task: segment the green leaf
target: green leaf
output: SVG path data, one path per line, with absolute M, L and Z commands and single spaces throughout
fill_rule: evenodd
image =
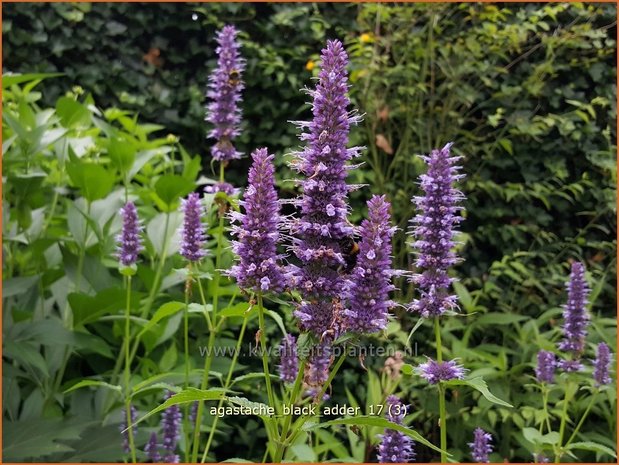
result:
M 2 297 L 5 298 L 23 294 L 30 290 L 39 280 L 40 276 L 35 274 L 34 276 L 22 277 L 16 277 L 3 280 L 2 285 Z
M 10 74 L 2 76 L 2 89 L 7 89 L 13 86 L 32 81 L 40 81 L 44 79 L 49 78 L 63 76 L 63 73 L 29 73 L 25 74 Z
M 254 412 L 263 412 L 268 410 L 268 406 L 265 404 L 248 400 L 247 398 L 239 397 L 227 397 L 226 400 L 231 403 L 243 407 L 250 409 Z M 255 414 L 266 421 L 272 421 L 274 418 L 268 415 L 261 415 Z
M 290 447 L 290 451 L 297 460 L 299 462 L 311 463 L 316 461 L 316 455 L 313 450 L 309 445 L 305 444 L 296 444 Z
M 406 427 L 389 421 L 384 418 L 373 416 L 356 416 L 354 417 L 337 419 L 322 423 L 309 425 L 306 429 L 313 429 L 322 428 L 333 425 L 364 425 L 373 426 L 385 429 L 390 429 L 398 431 L 405 434 L 420 443 L 438 452 L 443 452 L 440 448 L 434 445 L 427 440 L 416 431 Z M 446 456 L 452 456 L 448 452 Z
M 189 387 L 170 397 L 164 402 L 133 423 L 134 426 L 153 415 L 174 405 L 184 404 L 196 401 L 201 401 L 218 400 L 224 397 L 225 390 L 217 388 L 212 388 L 207 390 L 203 390 Z
M 126 138 L 114 137 L 110 142 L 108 149 L 108 155 L 113 164 L 118 168 L 121 173 L 125 174 L 130 171 L 135 161 L 136 153 L 136 147 Z
M 179 175 L 163 175 L 155 182 L 155 191 L 160 200 L 166 205 L 168 209 L 172 209 L 175 203 L 182 197 L 192 192 L 195 188 L 195 183 L 191 182 Z
M 400 369 L 401 372 L 405 375 L 411 375 L 414 373 L 414 369 L 412 365 L 408 364 L 403 364 Z
M 281 317 L 278 313 L 271 310 L 265 310 L 265 314 L 271 317 L 276 323 L 282 332 L 283 336 L 287 334 L 285 326 Z
M 60 440 L 79 439 L 80 431 L 78 427 L 66 427 L 60 419 L 35 419 L 15 422 L 5 421 L 3 431 L 3 451 L 2 458 L 4 462 L 16 462 L 33 461 L 25 459 L 33 459 L 43 457 L 55 453 L 72 451 L 72 448 L 59 442 Z
M 56 104 L 56 112 L 60 118 L 63 126 L 68 128 L 79 127 L 88 127 L 91 123 L 91 112 L 87 107 L 73 99 L 68 97 L 61 97 Z
M 462 380 L 453 380 L 443 383 L 449 386 L 464 385 L 469 386 L 480 392 L 483 396 L 485 398 L 489 401 L 496 404 L 512 408 L 513 406 L 507 402 L 500 399 L 494 395 L 490 392 L 485 381 L 480 376 L 475 378 Z
M 148 331 L 152 328 L 157 325 L 158 322 L 167 317 L 174 315 L 185 307 L 185 304 L 182 302 L 173 301 L 166 303 L 159 308 L 148 322 L 146 326 L 142 329 L 138 337 Z
M 85 387 L 93 386 L 106 388 L 117 392 L 122 394 L 122 390 L 121 386 L 111 384 L 103 381 L 95 380 L 82 380 L 64 391 L 65 394 L 78 389 Z
M 97 164 L 89 163 L 74 162 L 67 164 L 66 169 L 72 182 L 75 187 L 79 188 L 85 198 L 91 202 L 95 200 L 101 199 L 107 196 L 114 186 L 114 176 L 109 173 L 103 166 Z
M 527 317 L 520 315 L 506 313 L 492 312 L 491 313 L 487 313 L 481 316 L 475 320 L 475 325 L 505 325 L 517 323 L 526 319 Z
M 251 304 L 247 302 L 241 302 L 229 307 L 223 308 L 219 314 L 220 316 L 233 317 L 241 317 L 246 316 L 246 312 L 251 308 Z
M 584 450 L 602 453 L 610 456 L 614 458 L 617 458 L 616 452 L 609 447 L 601 444 L 590 441 L 583 442 L 576 442 L 571 444 L 566 448 L 569 450 Z
M 157 255 L 161 257 L 165 251 L 166 257 L 171 256 L 179 250 L 178 230 L 182 222 L 182 216 L 179 212 L 175 211 L 170 213 L 161 213 L 154 217 L 148 224 L 146 229 L 147 235 Z M 166 215 L 169 215 L 168 225 L 166 231 Z

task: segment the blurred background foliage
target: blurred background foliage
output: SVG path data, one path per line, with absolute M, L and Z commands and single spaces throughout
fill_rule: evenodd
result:
M 90 257 L 108 257 L 112 247 L 112 214 L 123 194 L 112 187 L 128 182 L 121 145 L 128 144 L 141 165 L 135 173 L 140 184 L 139 195 L 148 203 L 159 193 L 151 178 L 175 172 L 194 187 L 199 173 L 212 176 L 204 118 L 204 92 L 208 74 L 215 64 L 213 32 L 227 22 L 238 26 L 247 63 L 243 132 L 239 146 L 245 153 L 264 145 L 276 154 L 282 197 L 295 195 L 286 155 L 300 144 L 290 120 L 309 119 L 308 97 L 298 90 L 310 85 L 319 68 L 318 55 L 327 38 L 342 38 L 350 55 L 351 99 L 365 120 L 351 132 L 351 142 L 363 146 L 363 167 L 351 172 L 350 182 L 368 185 L 350 195 L 356 225 L 364 215 L 363 206 L 370 193 L 387 193 L 393 205 L 394 220 L 401 229 L 393 249 L 398 268 L 411 268 L 410 248 L 404 233 L 414 212 L 409 198 L 417 193 L 416 179 L 424 166 L 417 156 L 453 140 L 467 176 L 460 186 L 467 198 L 460 251 L 465 260 L 456 269 L 463 318 L 446 319 L 444 331 L 453 354 L 466 360 L 469 369 L 483 373 L 494 392 L 520 410 L 496 409 L 474 399 L 452 399 L 451 410 L 463 428 L 451 428 L 452 439 L 464 445 L 471 432 L 471 415 L 498 437 L 498 461 L 504 457 L 528 461 L 532 451 L 519 431 L 535 419 L 529 392 L 512 389 L 525 383 L 540 340 L 555 340 L 570 260 L 585 260 L 592 284 L 593 340 L 614 344 L 616 332 L 616 6 L 611 4 L 552 3 L 488 4 L 331 4 L 51 3 L 3 3 L 3 73 L 61 73 L 4 98 L 6 136 L 16 135 L 23 123 L 31 133 L 11 148 L 5 137 L 3 150 L 20 155 L 4 159 L 5 241 L 4 277 L 18 277 L 12 303 L 18 322 L 47 312 L 45 305 L 24 291 L 39 285 L 56 299 L 47 305 L 69 306 L 61 282 L 72 279 L 82 265 L 88 282 L 77 283 L 77 290 L 93 295 L 115 282 Z M 65 347 L 50 346 L 52 365 L 17 345 L 12 354 L 29 367 L 43 394 L 6 403 L 24 422 L 35 418 L 42 407 L 52 425 L 64 372 L 60 372 Z M 340 401 L 376 397 L 376 380 L 359 370 L 347 370 L 339 381 L 351 391 Z M 435 400 L 416 396 L 415 425 L 436 442 Z M 116 194 L 95 234 L 79 237 L 86 220 L 81 217 L 90 204 Z M 240 444 L 260 451 L 257 422 L 242 422 L 242 439 L 221 442 L 218 455 L 225 458 Z M 109 153 L 113 169 L 93 173 L 81 168 L 65 174 L 64 160 L 96 156 Z M 615 429 L 614 416 L 601 410 L 588 422 L 597 442 L 608 444 L 608 431 Z M 95 351 L 108 359 L 110 334 L 101 326 L 96 329 L 102 344 L 89 345 L 72 336 L 71 351 Z M 59 443 L 50 440 L 29 457 L 74 460 L 91 458 L 56 449 Z M 394 346 L 401 347 L 416 319 L 406 316 L 389 327 Z M 322 452 L 368 460 L 370 448 L 349 435 L 350 449 Z M 229 181 L 244 186 L 248 158 L 228 166 Z M 62 157 L 42 163 L 43 171 L 28 170 L 50 143 Z M 82 193 L 82 210 L 74 211 L 62 201 L 71 188 Z M 69 232 L 46 220 L 57 209 L 68 216 Z M 421 327 L 414 337 L 426 351 L 431 329 Z M 399 300 L 409 302 L 414 289 L 400 282 Z M 102 192 L 86 190 L 88 175 L 100 180 Z M 77 240 L 62 249 L 49 243 L 67 235 Z M 37 335 L 24 327 L 12 335 L 22 342 Z M 148 292 L 152 282 L 152 272 L 146 267 L 140 271 Z M 69 428 L 62 439 L 72 445 L 78 434 Z M 73 398 L 72 410 L 86 402 L 84 393 Z M 76 364 L 71 371 L 99 371 Z M 366 362 L 377 371 L 383 360 Z M 95 458 L 114 460 L 116 451 Z M 50 369 L 55 380 L 44 381 Z M 169 351 L 158 355 L 169 362 Z M 150 244 L 158 254 L 156 237 Z M 156 218 L 154 206 L 146 215 Z

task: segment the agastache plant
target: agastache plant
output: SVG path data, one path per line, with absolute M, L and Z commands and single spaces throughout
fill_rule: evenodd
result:
M 415 459 L 414 445 L 414 441 L 408 436 L 398 431 L 387 428 L 379 437 L 381 441 L 378 447 L 378 453 L 377 455 L 379 463 L 407 463 Z M 407 412 L 407 407 L 403 405 L 399 398 L 393 395 L 387 396 L 386 411 L 386 419 L 399 425 L 403 425 L 403 420 Z
M 594 369 L 593 376 L 597 387 L 610 384 L 612 381 L 610 374 L 610 369 L 612 361 L 612 357 L 610 349 L 607 344 L 602 342 L 598 344 L 596 352 L 596 357 L 593 362 Z
M 284 383 L 290 384 L 295 382 L 298 373 L 299 367 L 297 349 L 297 342 L 295 337 L 288 333 L 282 340 L 280 347 L 280 364 L 278 367 L 280 378 Z
M 395 305 L 388 297 L 390 292 L 396 288 L 390 283 L 393 275 L 391 252 L 391 239 L 396 229 L 390 225 L 390 205 L 384 196 L 373 196 L 368 202 L 368 218 L 362 222 L 359 232 L 361 239 L 359 246 L 359 252 L 356 264 L 346 284 L 344 296 L 347 302 L 347 308 L 343 313 L 343 326 L 346 331 L 361 333 L 373 333 L 386 328 L 389 309 Z
M 211 153 L 214 159 L 223 163 L 240 158 L 242 153 L 236 150 L 233 144 L 234 139 L 240 134 L 241 110 L 239 106 L 241 99 L 241 92 L 244 87 L 242 76 L 245 66 L 245 61 L 239 54 L 240 45 L 237 39 L 238 32 L 233 25 L 227 25 L 217 32 L 217 41 L 218 45 L 216 51 L 218 58 L 216 68 L 209 77 L 207 96 L 210 101 L 207 107 L 206 121 L 214 125 L 213 129 L 209 132 L 208 137 L 216 140 L 215 144 L 211 149 Z
M 117 237 L 118 249 L 117 256 L 122 266 L 127 267 L 134 265 L 137 261 L 139 253 L 144 249 L 140 235 L 143 228 L 139 221 L 136 208 L 133 202 L 127 202 L 120 210 L 120 214 L 123 222 L 121 232 Z
M 347 162 L 358 154 L 359 148 L 347 148 L 350 125 L 358 121 L 358 117 L 351 115 L 348 110 L 349 100 L 346 94 L 348 90 L 347 55 L 340 40 L 329 41 L 321 56 L 322 64 L 316 88 L 308 92 L 313 98 L 312 108 L 313 118 L 311 122 L 301 122 L 297 125 L 306 130 L 299 138 L 307 143 L 304 149 L 296 154 L 296 159 L 292 166 L 306 178 L 300 181 L 303 192 L 298 202 L 301 217 L 291 223 L 291 233 L 295 236 L 292 249 L 301 264 L 293 269 L 295 286 L 303 300 L 295 312 L 301 329 L 309 331 L 319 337 L 333 325 L 333 299 L 339 298 L 343 285 L 343 279 L 337 269 L 345 264 L 340 242 L 353 234 L 353 228 L 347 220 L 348 207 L 347 198 L 350 188 L 345 181 L 348 169 Z
M 430 155 L 421 157 L 427 163 L 427 173 L 420 175 L 420 186 L 424 195 L 413 197 L 412 202 L 416 205 L 418 213 L 411 221 L 411 233 L 415 240 L 413 246 L 416 255 L 415 264 L 418 272 L 411 278 L 421 295 L 410 304 L 409 309 L 425 318 L 434 318 L 434 328 L 436 344 L 437 360 L 429 359 L 418 367 L 418 373 L 430 383 L 438 385 L 440 425 L 441 461 L 446 463 L 447 457 L 446 452 L 447 432 L 445 399 L 445 387 L 442 382 L 464 378 L 465 370 L 454 361 L 443 361 L 440 323 L 438 318 L 447 312 L 457 309 L 457 296 L 451 292 L 451 286 L 454 279 L 449 276 L 449 268 L 459 261 L 453 249 L 456 245 L 454 238 L 457 231 L 456 227 L 463 219 L 458 213 L 463 209 L 459 204 L 465 196 L 453 186 L 465 176 L 458 173 L 461 168 L 458 164 L 461 157 L 451 155 L 452 143 L 448 143 L 441 149 L 431 151 Z
M 182 414 L 178 405 L 172 405 L 164 410 L 161 418 L 162 440 L 162 448 L 165 452 L 163 459 L 167 463 L 179 463 L 179 457 L 175 452 L 180 436 L 180 425 L 182 418 Z M 171 393 L 166 393 L 166 399 L 171 398 Z
M 204 212 L 199 193 L 190 193 L 187 198 L 182 200 L 182 211 L 184 215 L 183 224 L 180 231 L 181 232 L 180 253 L 187 261 L 192 262 L 200 261 L 207 253 L 203 246 L 206 239 L 205 229 L 202 220 Z
M 274 176 L 273 155 L 269 155 L 266 148 L 261 148 L 252 153 L 253 163 L 250 169 L 248 177 L 249 184 L 239 204 L 244 209 L 244 213 L 236 212 L 231 213 L 232 220 L 237 223 L 232 229 L 232 234 L 238 238 L 232 244 L 233 249 L 239 261 L 229 272 L 231 276 L 235 277 L 240 287 L 257 292 L 280 292 L 287 286 L 287 276 L 280 264 L 281 256 L 277 254 L 277 248 L 280 238 L 280 230 L 282 222 L 280 214 L 280 206 L 274 184 Z
M 555 370 L 557 366 L 556 355 L 550 351 L 540 350 L 537 355 L 537 365 L 535 371 L 537 380 L 541 383 L 554 383 Z

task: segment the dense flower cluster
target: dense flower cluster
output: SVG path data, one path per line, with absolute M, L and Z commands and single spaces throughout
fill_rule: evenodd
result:
M 137 210 L 133 202 L 128 202 L 119 210 L 123 221 L 121 233 L 117 236 L 118 250 L 117 255 L 120 262 L 124 266 L 130 266 L 136 263 L 139 254 L 143 249 L 142 241 L 140 234 L 143 228 L 140 224 L 137 214 Z
M 583 352 L 589 317 L 586 310 L 588 290 L 587 284 L 585 280 L 585 267 L 583 263 L 578 262 L 574 262 L 571 268 L 571 272 L 569 280 L 566 285 L 568 293 L 567 303 L 564 307 L 564 326 L 563 324 L 564 339 L 559 343 L 559 348 L 564 351 L 570 352 L 577 357 Z
M 271 291 L 277 292 L 281 291 L 286 287 L 287 279 L 286 275 L 278 262 L 281 257 L 277 255 L 277 245 L 279 241 L 281 220 L 280 215 L 280 206 L 274 186 L 274 177 L 273 156 L 269 155 L 266 148 L 261 148 L 252 153 L 253 163 L 248 176 L 249 185 L 244 194 L 243 200 L 238 203 L 244 208 L 245 213 L 233 212 L 231 216 L 233 221 L 237 223 L 232 229 L 232 234 L 237 237 L 237 241 L 233 241 L 233 249 L 239 259 L 239 263 L 231 268 L 230 275 L 236 278 L 240 287 L 258 292 Z
M 241 100 L 241 91 L 245 87 L 241 78 L 245 65 L 245 60 L 240 57 L 239 50 L 240 46 L 236 37 L 238 33 L 234 26 L 228 25 L 217 33 L 218 46 L 216 50 L 218 57 L 217 67 L 209 77 L 207 96 L 210 100 L 207 109 L 207 121 L 214 125 L 208 136 L 217 141 L 210 151 L 215 160 L 226 161 L 238 158 L 242 155 L 233 145 L 233 141 L 240 133 L 241 110 L 238 105 Z
M 414 459 L 415 455 L 413 449 L 414 443 L 410 437 L 398 431 L 390 429 L 385 429 L 384 434 L 378 436 L 381 440 L 378 449 L 378 459 L 380 463 L 407 463 Z M 391 395 L 387 397 L 386 414 L 386 418 L 390 421 L 399 425 L 402 425 L 403 420 L 407 412 L 407 409 L 396 396 Z
M 488 463 L 489 459 L 488 455 L 493 451 L 491 444 L 492 436 L 479 427 L 474 430 L 474 437 L 473 442 L 469 443 L 468 444 L 471 450 L 471 455 L 474 461 L 478 463 Z
M 184 221 L 181 230 L 180 254 L 186 259 L 191 262 L 195 262 L 200 260 L 207 254 L 204 248 L 204 244 L 206 237 L 204 225 L 202 224 L 203 208 L 200 197 L 198 193 L 191 193 L 187 198 L 182 200 L 182 210 L 184 214 Z
M 295 236 L 292 248 L 302 265 L 292 268 L 295 286 L 301 294 L 303 301 L 295 313 L 303 330 L 308 330 L 319 336 L 331 327 L 333 315 L 332 299 L 339 297 L 343 286 L 343 279 L 337 269 L 345 264 L 341 241 L 353 235 L 353 229 L 347 220 L 347 198 L 350 188 L 346 183 L 347 161 L 358 154 L 358 148 L 347 148 L 349 127 L 359 119 L 350 115 L 347 109 L 349 104 L 346 66 L 349 60 L 341 42 L 336 40 L 327 42 L 327 47 L 322 50 L 322 65 L 317 86 L 310 94 L 313 98 L 313 121 L 297 123 L 308 130 L 301 135 L 301 140 L 307 141 L 305 148 L 297 154 L 293 167 L 307 178 L 301 181 L 302 195 L 298 202 L 301 217 L 291 222 L 291 233 Z
M 455 360 L 440 362 L 428 358 L 427 362 L 423 363 L 418 366 L 418 373 L 431 384 L 436 384 L 442 381 L 447 381 L 455 379 L 463 379 L 467 370 L 457 363 Z
M 596 386 L 607 385 L 612 382 L 610 375 L 610 369 L 612 361 L 610 347 L 604 342 L 598 344 L 597 349 L 596 357 L 593 363 L 594 367 L 594 372 L 593 374 Z
M 409 310 L 420 313 L 425 318 L 439 316 L 457 307 L 456 296 L 451 294 L 449 290 L 453 279 L 448 276 L 448 269 L 459 260 L 453 250 L 455 243 L 453 239 L 456 232 L 456 226 L 463 219 L 457 213 L 463 208 L 457 205 L 464 198 L 462 193 L 453 187 L 454 183 L 464 177 L 457 172 L 461 168 L 456 164 L 460 157 L 450 156 L 451 143 L 439 150 L 433 150 L 429 156 L 422 157 L 428 166 L 427 173 L 420 176 L 421 185 L 424 195 L 412 198 L 420 212 L 411 220 L 412 233 L 416 240 L 413 245 L 417 253 L 416 262 L 417 268 L 423 271 L 412 278 L 420 290 L 420 298 L 412 302 Z
M 537 380 L 541 383 L 553 383 L 554 381 L 555 370 L 557 366 L 556 358 L 554 353 L 544 350 L 540 350 L 537 355 L 537 365 L 535 369 Z
M 343 313 L 343 325 L 346 330 L 359 333 L 369 333 L 376 332 L 385 328 L 387 323 L 388 311 L 394 304 L 388 297 L 390 291 L 396 288 L 390 283 L 393 275 L 391 253 L 391 239 L 396 229 L 390 225 L 389 205 L 384 196 L 373 196 L 368 202 L 368 218 L 362 222 L 359 232 L 361 239 L 359 246 L 359 253 L 356 265 L 351 274 L 346 286 L 344 294 L 348 307 Z
M 298 360 L 296 339 L 292 334 L 287 334 L 282 340 L 280 347 L 280 365 L 278 366 L 280 377 L 280 379 L 286 383 L 294 383 L 298 373 L 299 368 L 298 365 Z

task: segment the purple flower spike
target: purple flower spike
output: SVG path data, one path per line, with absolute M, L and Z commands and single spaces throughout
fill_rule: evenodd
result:
M 555 370 L 557 366 L 557 362 L 554 353 L 544 350 L 540 350 L 537 355 L 537 365 L 535 369 L 537 380 L 541 383 L 553 383 L 554 381 Z
M 233 212 L 230 217 L 237 224 L 232 227 L 232 234 L 236 236 L 238 240 L 232 243 L 233 249 L 239 259 L 238 264 L 232 267 L 229 274 L 236 278 L 240 287 L 246 289 L 251 289 L 257 292 L 280 292 L 286 287 L 287 277 L 279 263 L 281 256 L 277 254 L 277 247 L 280 237 L 281 218 L 280 213 L 280 206 L 274 186 L 274 178 L 273 155 L 269 155 L 266 148 L 261 148 L 252 153 L 253 163 L 250 169 L 248 177 L 249 185 L 244 194 L 243 200 L 238 203 L 243 207 L 246 213 Z
M 167 458 L 173 455 L 180 437 L 180 425 L 182 418 L 182 414 L 179 405 L 174 405 L 169 407 L 163 411 L 161 420 L 162 436 L 163 440 L 162 443 L 162 447 L 166 453 L 166 457 L 163 459 L 168 463 L 178 463 L 176 462 L 168 462 Z M 166 395 L 166 400 L 173 395 L 169 391 Z
M 428 358 L 427 362 L 423 363 L 418 366 L 418 373 L 431 384 L 436 384 L 441 381 L 448 381 L 454 379 L 463 379 L 467 370 L 460 365 L 454 360 L 450 361 L 438 362 Z
M 281 380 L 287 383 L 294 383 L 296 379 L 299 369 L 298 362 L 296 338 L 292 335 L 288 334 L 282 340 L 280 347 L 280 359 L 279 372 Z
M 156 463 L 161 462 L 161 456 L 158 450 L 158 440 L 157 435 L 154 431 L 150 437 L 149 441 L 146 445 L 144 451 L 146 453 L 148 458 L 151 462 Z
M 125 206 L 120 209 L 120 215 L 122 216 L 123 222 L 121 233 L 117 237 L 118 248 L 117 256 L 120 262 L 124 266 L 130 266 L 136 263 L 138 258 L 138 254 L 143 250 L 142 240 L 140 234 L 143 228 L 140 224 L 137 214 L 137 210 L 133 202 L 127 202 Z
M 414 442 L 410 437 L 398 431 L 390 429 L 385 429 L 384 434 L 378 435 L 381 441 L 378 447 L 378 457 L 379 463 L 406 463 L 412 461 L 416 455 L 413 450 Z M 403 405 L 396 396 L 391 395 L 387 397 L 386 414 L 386 419 L 401 426 L 407 411 L 407 407 Z
M 294 283 L 303 300 L 296 313 L 301 329 L 310 331 L 319 337 L 332 326 L 333 314 L 333 300 L 340 297 L 345 281 L 337 269 L 345 264 L 342 241 L 353 235 L 353 228 L 347 220 L 348 207 L 347 199 L 350 188 L 345 182 L 349 167 L 346 163 L 358 154 L 359 148 L 347 148 L 350 125 L 360 120 L 348 112 L 348 75 L 346 69 L 348 58 L 341 41 L 327 41 L 327 47 L 322 50 L 322 66 L 316 88 L 309 92 L 313 100 L 312 107 L 313 121 L 296 123 L 305 131 L 300 137 L 307 145 L 297 154 L 292 166 L 305 177 L 300 183 L 303 195 L 296 201 L 301 211 L 300 218 L 291 222 L 290 231 L 294 236 L 292 250 L 302 264 L 298 267 L 292 267 Z
M 119 428 L 121 432 L 123 440 L 123 449 L 126 453 L 130 453 L 129 431 L 125 429 L 128 429 L 126 410 L 122 408 L 122 419 Z M 137 419 L 137 409 L 131 405 L 130 409 L 131 423 L 134 424 Z M 137 425 L 132 428 L 133 435 L 135 436 L 137 432 Z
M 234 159 L 238 159 L 242 154 L 236 150 L 232 142 L 240 133 L 241 111 L 239 104 L 244 86 L 242 79 L 242 73 L 245 67 L 245 60 L 240 57 L 239 50 L 240 46 L 236 38 L 238 32 L 233 26 L 229 25 L 217 32 L 217 40 L 218 46 L 216 50 L 218 57 L 217 67 L 209 77 L 207 96 L 210 101 L 207 107 L 206 121 L 214 125 L 213 129 L 209 132 L 208 137 L 217 141 L 210 151 L 215 160 L 224 162 Z
M 180 459 L 179 455 L 175 454 L 167 454 L 164 458 L 164 463 L 180 463 Z
M 456 163 L 462 157 L 452 157 L 450 151 L 452 144 L 448 143 L 442 150 L 433 150 L 429 156 L 422 157 L 428 166 L 427 173 L 420 176 L 420 185 L 425 195 L 412 198 L 419 212 L 411 221 L 411 233 L 416 239 L 413 246 L 416 251 L 416 266 L 421 272 L 412 278 L 420 290 L 420 298 L 412 302 L 409 309 L 420 314 L 425 318 L 439 316 L 450 310 L 457 309 L 456 296 L 451 294 L 449 290 L 453 281 L 448 275 L 448 268 L 458 262 L 458 258 L 453 250 L 455 243 L 453 239 L 457 231 L 456 228 L 463 218 L 457 214 L 463 208 L 457 205 L 464 199 L 463 194 L 452 186 L 465 175 L 457 174 L 460 168 Z
M 474 431 L 474 441 L 468 444 L 471 450 L 471 455 L 474 461 L 478 463 L 489 463 L 488 455 L 492 453 L 493 449 L 491 445 L 492 437 L 489 433 L 487 433 L 482 429 L 478 427 Z
M 202 259 L 207 253 L 203 248 L 206 237 L 204 225 L 202 223 L 202 219 L 204 212 L 200 197 L 198 193 L 191 193 L 187 198 L 182 200 L 182 210 L 184 214 L 184 222 L 181 228 L 181 235 L 180 254 L 186 259 L 191 262 L 196 262 Z
M 610 369 L 612 361 L 611 352 L 609 346 L 603 342 L 598 344 L 597 349 L 597 354 L 596 358 L 593 362 L 594 368 L 594 372 L 593 374 L 596 386 L 606 385 L 611 384 L 612 380 L 610 374 Z
M 384 196 L 373 196 L 368 203 L 368 218 L 362 222 L 359 232 L 361 238 L 357 263 L 346 286 L 344 294 L 348 301 L 348 309 L 344 311 L 344 329 L 359 333 L 373 333 L 386 328 L 389 309 L 395 305 L 388 297 L 390 292 L 396 288 L 390 283 L 393 275 L 391 252 L 391 239 L 395 231 L 390 222 L 389 205 Z
M 571 268 L 571 272 L 569 280 L 566 285 L 568 296 L 563 314 L 564 320 L 563 330 L 564 334 L 564 338 L 559 345 L 560 349 L 571 353 L 578 357 L 584 350 L 585 337 L 587 333 L 587 328 L 589 320 L 589 316 L 586 310 L 587 300 L 587 296 L 589 292 L 585 278 L 585 267 L 583 263 L 578 262 L 574 262 Z
M 308 359 L 304 375 L 304 382 L 309 387 L 321 387 L 327 380 L 329 375 L 329 371 L 332 361 L 332 346 L 328 343 L 322 343 L 313 347 Z M 316 395 L 319 393 L 317 390 Z

